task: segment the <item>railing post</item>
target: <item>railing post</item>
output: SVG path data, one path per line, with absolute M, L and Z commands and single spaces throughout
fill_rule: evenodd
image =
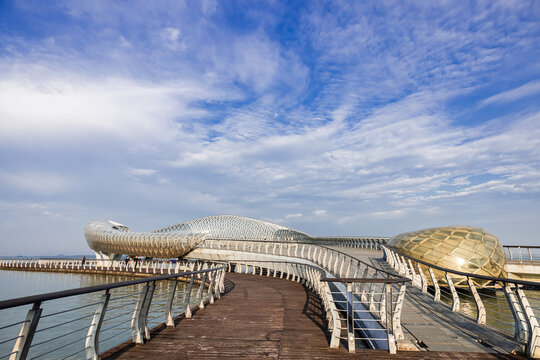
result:
M 526 355 L 530 358 L 540 358 L 540 327 L 536 317 L 520 285 L 516 285 L 516 291 L 519 302 L 523 311 L 529 328 L 529 332 L 527 340 Z
M 366 302 L 367 300 L 365 293 L 365 291 L 366 283 L 364 282 L 360 284 L 359 289 L 360 294 L 360 298 L 362 302 Z M 369 268 L 370 267 L 366 267 L 366 268 L 364 271 L 362 278 L 366 278 L 368 274 Z
M 477 308 L 477 323 L 480 324 L 486 324 L 486 311 L 483 303 L 473 282 L 470 278 L 471 277 L 467 277 L 467 282 L 468 284 L 476 304 Z
M 349 258 L 349 261 L 345 275 L 346 277 L 350 277 L 350 273 L 352 265 L 353 259 L 354 258 Z
M 106 290 L 99 303 L 95 312 L 86 338 L 85 345 L 86 360 L 99 360 L 99 335 L 100 331 L 108 304 L 110 298 L 110 294 L 109 290 Z
M 40 308 L 41 302 L 36 302 L 28 313 L 20 331 L 18 338 L 13 348 L 12 353 L 10 360 L 26 359 L 34 335 L 43 309 Z
M 412 285 L 414 286 L 421 287 L 421 281 L 419 275 L 417 278 L 416 272 L 412 263 L 411 259 L 408 258 L 407 260 L 408 260 L 409 267 L 412 279 Z
M 140 345 L 144 344 L 144 341 L 146 337 L 147 326 L 146 321 L 147 319 L 145 315 L 146 312 L 149 307 L 149 305 L 153 291 L 149 282 L 143 288 L 139 296 L 139 298 L 136 304 L 136 308 L 133 314 L 131 322 L 132 338 L 134 343 Z
M 386 251 L 387 249 L 387 254 L 390 260 L 390 263 L 393 269 L 396 270 L 397 270 L 399 265 L 398 265 L 394 252 L 388 248 L 385 247 Z
M 440 301 L 440 287 L 437 280 L 431 267 L 427 269 L 429 273 L 434 287 L 434 301 Z
M 454 312 L 459 311 L 460 306 L 460 302 L 458 294 L 451 278 L 447 271 L 446 273 L 445 271 L 445 277 L 452 295 L 452 311 Z
M 515 292 L 514 294 L 515 285 L 510 283 L 503 283 L 503 290 L 514 319 L 514 340 L 524 344 L 527 342 L 528 336 L 528 325 L 520 303 L 517 299 Z
M 399 274 L 402 275 L 404 274 L 404 268 L 400 258 L 399 254 L 395 253 L 393 253 L 396 261 L 396 272 L 397 270 Z
M 385 254 L 386 260 L 390 265 L 393 269 L 395 266 L 395 262 L 393 256 L 390 255 L 390 250 L 388 248 L 384 247 L 383 246 L 383 250 Z
M 404 334 L 401 325 L 401 315 L 406 289 L 406 284 L 401 284 L 399 292 L 393 312 L 392 324 L 393 326 L 393 333 L 396 339 L 404 339 Z
M 216 299 L 220 299 L 221 295 L 222 270 L 217 270 L 215 273 L 215 278 L 216 276 L 214 287 L 214 294 Z
M 417 263 L 417 267 L 418 269 L 421 282 L 421 288 L 423 293 L 426 293 L 427 291 L 427 280 L 423 271 L 421 267 L 420 263 Z
M 387 313 L 386 306 L 386 290 L 385 283 L 384 283 L 380 285 L 382 285 L 380 297 L 379 302 L 379 315 L 381 323 L 386 323 L 386 311 Z
M 390 313 L 386 315 L 386 320 L 387 340 L 389 352 L 391 354 L 396 354 L 397 350 L 396 342 L 394 333 L 393 316 L 393 308 L 394 310 L 393 304 L 392 285 L 389 283 L 385 283 L 385 295 L 386 309 L 389 309 Z
M 403 267 L 402 265 L 398 254 L 392 251 L 393 256 L 395 260 L 395 267 L 394 267 L 397 272 L 402 275 L 403 273 Z
M 206 272 L 203 276 L 201 281 L 199 290 L 198 295 L 199 307 L 200 309 L 204 309 L 204 301 L 203 297 L 204 287 L 207 279 L 207 275 Z M 247 269 L 247 266 L 246 267 Z
M 208 291 L 208 298 L 209 304 L 214 304 L 214 296 L 213 291 L 215 279 L 215 275 L 214 273 L 210 273 L 209 275 L 210 279 L 210 283 Z
M 332 296 L 329 286 L 327 282 L 321 282 L 321 295 L 323 296 L 326 309 L 327 313 L 330 317 L 328 320 L 328 324 L 331 335 L 330 344 L 330 348 L 339 348 L 340 338 L 341 326 L 339 318 L 339 314 L 334 302 Z
M 340 262 L 339 272 L 339 276 L 342 277 L 344 277 L 343 271 L 345 262 L 345 258 L 343 257 Z
M 403 275 L 412 279 L 412 275 L 411 275 L 404 257 L 400 255 L 397 256 L 400 257 L 401 257 L 401 262 L 403 269 Z
M 352 283 L 347 281 L 346 286 L 346 301 L 347 305 L 346 309 L 347 327 L 347 331 L 348 349 L 349 353 L 355 353 L 355 346 L 354 323 L 354 309 L 352 289 Z
M 190 302 L 191 294 L 193 288 L 194 282 L 194 275 L 191 275 L 191 277 L 187 288 L 185 297 L 184 301 L 185 311 L 185 317 L 187 318 L 191 318 L 192 314 Z
M 174 322 L 172 312 L 172 307 L 177 287 L 178 282 L 178 278 L 175 278 L 172 285 L 165 308 L 166 326 L 169 327 L 174 327 Z
M 220 283 L 219 281 L 220 289 L 220 294 L 223 293 L 225 293 L 225 287 L 224 282 L 226 273 L 224 268 L 223 270 L 222 268 L 221 272 Z
M 377 311 L 376 309 L 375 300 L 375 285 L 372 281 L 369 286 L 369 295 L 368 297 L 369 301 L 368 303 L 370 312 L 375 315 Z M 376 278 L 377 273 L 376 272 L 373 276 L 373 278 Z

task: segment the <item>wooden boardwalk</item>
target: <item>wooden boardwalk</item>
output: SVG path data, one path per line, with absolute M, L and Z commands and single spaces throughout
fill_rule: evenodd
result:
M 228 294 L 205 308 L 195 312 L 192 319 L 178 319 L 176 328 L 159 327 L 153 332 L 151 341 L 142 347 L 126 344 L 103 354 L 105 359 L 211 359 L 221 358 L 248 359 L 273 358 L 280 359 L 328 359 L 357 358 L 390 359 L 494 359 L 518 358 L 509 355 L 469 352 L 399 352 L 394 356 L 385 351 L 360 349 L 354 354 L 349 354 L 343 345 L 338 349 L 329 349 L 324 315 L 318 297 L 297 283 L 280 279 L 241 274 L 227 273 Z

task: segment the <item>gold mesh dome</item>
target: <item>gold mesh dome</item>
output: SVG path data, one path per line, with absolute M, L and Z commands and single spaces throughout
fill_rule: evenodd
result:
M 427 229 L 401 234 L 391 238 L 388 244 L 403 253 L 419 260 L 435 265 L 453 270 L 475 274 L 496 277 L 507 277 L 505 270 L 506 258 L 504 250 L 496 237 L 480 228 L 465 226 L 452 226 Z M 462 277 L 452 276 L 459 284 L 466 280 Z M 439 271 L 435 271 L 437 278 L 442 278 L 445 274 Z M 478 283 L 486 283 L 473 278 Z

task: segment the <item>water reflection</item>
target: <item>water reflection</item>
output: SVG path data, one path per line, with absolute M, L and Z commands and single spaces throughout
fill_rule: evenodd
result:
M 99 292 L 48 301 L 42 304 L 43 312 L 28 357 L 40 359 L 58 359 L 63 358 L 80 359 L 85 357 L 84 349 L 87 332 L 98 304 L 105 292 Z M 25 296 L 80 287 L 84 287 L 130 280 L 134 277 L 111 275 L 58 273 L 11 271 L 0 271 L 0 285 L 4 289 L 13 289 L 13 291 L 2 292 L 2 299 Z M 143 284 L 139 284 L 112 290 L 100 335 L 99 350 L 104 351 L 132 338 L 130 323 Z M 5 341 L 17 337 L 21 324 L 10 326 L 8 325 L 23 321 L 31 306 L 24 306 L 17 308 L 0 311 L 0 359 L 7 358 L 12 349 L 15 340 Z M 165 306 L 173 285 L 173 281 L 160 281 L 156 285 L 149 313 L 148 323 L 149 329 L 165 321 Z M 175 299 L 173 303 L 173 314 L 177 315 L 184 310 L 187 284 L 183 282 L 178 282 Z M 192 290 L 190 302 L 192 306 L 198 305 L 196 296 L 199 288 L 195 283 Z

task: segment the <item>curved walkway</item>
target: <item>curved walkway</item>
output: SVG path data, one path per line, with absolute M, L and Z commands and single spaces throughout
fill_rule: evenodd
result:
M 215 358 L 254 359 L 267 358 L 290 359 L 335 359 L 350 358 L 397 359 L 431 359 L 435 358 L 454 359 L 501 359 L 507 357 L 482 353 L 416 352 L 399 352 L 394 356 L 385 351 L 358 349 L 356 354 L 349 354 L 343 346 L 338 349 L 329 349 L 325 329 L 324 317 L 319 299 L 300 284 L 280 279 L 241 274 L 227 273 L 230 292 L 212 305 L 196 311 L 192 319 L 179 319 L 176 328 L 155 331 L 150 342 L 141 347 L 126 346 L 105 354 L 107 359 L 196 359 Z

